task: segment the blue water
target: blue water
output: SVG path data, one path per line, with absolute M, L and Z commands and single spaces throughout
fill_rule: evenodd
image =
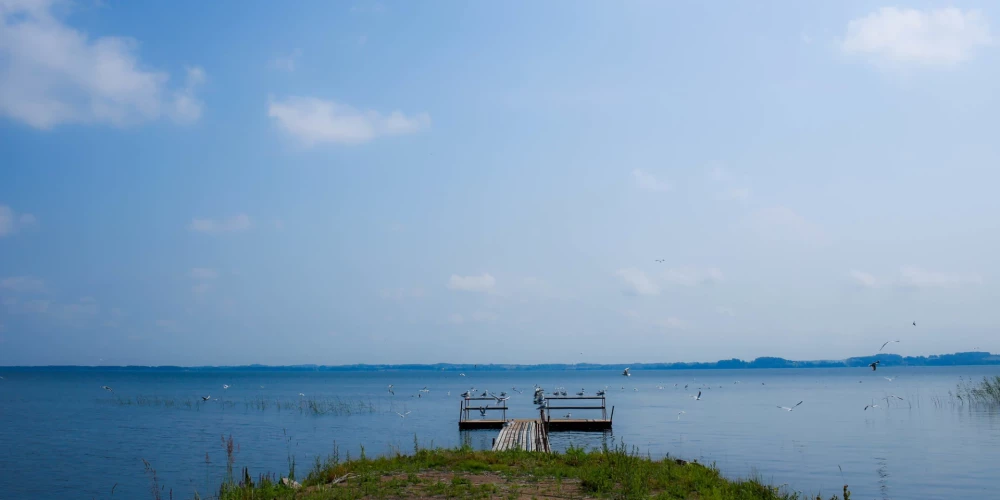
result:
M 613 432 L 552 434 L 553 448 L 625 443 L 655 457 L 667 455 L 716 464 L 728 477 L 759 475 L 774 484 L 813 495 L 837 493 L 846 482 L 856 498 L 991 498 L 1000 484 L 1000 412 L 955 405 L 948 395 L 960 380 L 1000 374 L 997 367 L 923 368 L 763 370 L 637 371 L 628 379 L 615 372 L 469 372 L 465 378 L 454 373 L 422 372 L 347 373 L 251 372 L 234 373 L 6 372 L 0 383 L 0 499 L 40 498 L 112 498 L 150 498 L 151 474 L 144 469 L 143 458 L 156 470 L 158 482 L 176 498 L 211 497 L 225 473 L 225 450 L 220 440 L 231 435 L 237 445 L 236 468 L 287 475 L 292 457 L 302 478 L 315 460 L 338 448 L 342 458 L 359 455 L 362 445 L 368 455 L 412 450 L 415 435 L 422 446 L 456 446 L 464 442 L 485 449 L 497 431 L 458 431 L 459 394 L 469 388 L 512 393 L 508 418 L 532 418 L 537 414 L 531 402 L 532 385 L 592 393 L 609 385 L 608 405 L 615 405 Z M 298 408 L 307 400 L 353 404 L 353 412 L 319 414 Z M 271 402 L 265 410 L 249 405 L 258 398 Z M 805 401 L 791 413 L 776 408 Z M 891 393 L 904 400 L 879 401 Z M 874 400 L 881 408 L 862 410 Z M 220 399 L 201 403 L 201 395 Z M 701 387 L 702 400 L 692 399 Z M 394 383 L 394 397 L 386 388 Z

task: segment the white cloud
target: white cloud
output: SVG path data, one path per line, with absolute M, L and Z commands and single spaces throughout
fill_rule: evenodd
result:
M 656 321 L 655 325 L 667 329 L 681 329 L 687 326 L 685 322 L 675 317 L 670 317 L 663 320 Z
M 39 293 L 44 292 L 46 288 L 43 280 L 27 276 L 17 276 L 0 279 L 0 289 L 4 289 L 19 293 Z
M 249 216 L 245 214 L 240 214 L 222 219 L 213 219 L 197 218 L 193 219 L 189 227 L 193 231 L 212 234 L 231 232 L 238 232 L 247 230 L 252 227 L 252 222 Z
M 430 126 L 431 122 L 430 116 L 424 113 L 408 116 L 399 111 L 394 111 L 386 115 L 370 110 L 358 110 L 350 106 L 332 101 L 309 97 L 299 97 L 294 96 L 279 100 L 270 99 L 268 106 L 268 116 L 275 120 L 279 127 L 296 138 L 308 147 L 323 143 L 346 144 L 358 144 L 368 142 L 378 137 L 409 134 L 415 133 Z
M 779 239 L 792 239 L 807 243 L 817 244 L 826 242 L 827 237 L 819 227 L 809 222 L 805 217 L 786 207 L 779 206 L 760 209 L 752 214 L 749 221 L 750 227 L 763 235 Z
M 671 184 L 665 181 L 658 180 L 655 176 L 640 169 L 635 169 L 631 172 L 638 187 L 645 190 L 657 192 L 669 192 L 672 188 Z
M 37 218 L 33 215 L 29 213 L 18 214 L 11 208 L 5 205 L 0 205 L 0 238 L 14 234 L 20 230 L 35 227 L 37 224 Z
M 197 121 L 201 116 L 203 104 L 195 95 L 196 88 L 204 84 L 206 79 L 204 70 L 199 67 L 189 67 L 187 70 L 186 86 L 174 92 L 173 103 L 171 114 L 174 120 L 180 123 L 189 123 Z
M 273 69 L 282 71 L 293 72 L 296 68 L 298 60 L 302 54 L 302 49 L 295 48 L 290 54 L 277 57 L 270 62 L 269 66 Z
M 706 268 L 704 269 L 687 267 L 667 269 L 663 274 L 666 282 L 674 285 L 687 286 L 694 286 L 719 282 L 724 281 L 723 273 L 718 268 Z
M 210 280 L 214 279 L 218 277 L 218 273 L 214 269 L 206 268 L 192 268 L 189 273 L 189 275 L 192 279 L 199 280 Z
M 447 284 L 448 289 L 477 292 L 486 292 L 492 290 L 495 285 L 495 278 L 487 272 L 477 276 L 467 276 L 451 275 Z
M 187 84 L 173 92 L 166 86 L 170 76 L 164 72 L 146 69 L 135 54 L 138 42 L 132 38 L 108 36 L 91 39 L 88 35 L 65 24 L 51 11 L 52 2 L 42 0 L 4 1 L 0 7 L 0 113 L 39 129 L 48 129 L 64 123 L 108 123 L 121 126 L 168 116 L 183 123 L 198 118 L 201 104 L 195 101 L 190 69 Z
M 660 292 L 660 288 L 642 271 L 634 268 L 625 268 L 617 271 L 616 274 L 622 281 L 625 286 L 623 292 L 629 295 L 655 295 Z
M 850 275 L 854 282 L 860 286 L 868 288 L 876 288 L 882 283 L 871 274 L 857 270 L 851 270 Z
M 964 274 L 930 271 L 913 267 L 903 267 L 900 272 L 900 283 L 902 286 L 919 288 L 952 288 L 969 285 L 976 285 L 984 283 L 982 277 L 974 274 Z
M 839 45 L 845 53 L 864 57 L 875 63 L 892 63 L 915 64 L 930 66 L 944 66 L 953 65 L 970 59 L 975 49 L 993 44 L 988 21 L 980 11 L 974 10 L 964 11 L 954 7 L 926 10 L 921 10 L 890 7 L 884 7 L 866 16 L 848 22 L 846 35 Z

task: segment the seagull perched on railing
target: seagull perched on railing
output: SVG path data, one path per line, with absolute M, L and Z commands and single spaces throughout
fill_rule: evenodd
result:
M 789 412 L 793 411 L 794 409 L 795 408 L 803 403 L 803 401 L 800 401 L 795 405 L 791 407 L 788 407 L 778 406 L 778 408 L 785 410 Z

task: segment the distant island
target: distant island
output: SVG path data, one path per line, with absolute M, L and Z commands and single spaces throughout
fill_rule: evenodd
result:
M 462 372 L 485 371 L 495 372 L 510 371 L 579 371 L 620 370 L 630 366 L 633 371 L 650 370 L 766 369 L 801 368 L 831 368 L 864 367 L 878 359 L 881 366 L 961 366 L 1000 365 L 1000 355 L 977 351 L 927 356 L 902 356 L 894 354 L 886 354 L 848 358 L 843 360 L 824 360 L 798 361 L 775 357 L 761 357 L 748 361 L 735 358 L 713 362 L 698 362 L 607 364 L 579 363 L 575 364 L 462 364 L 441 363 L 433 364 L 396 364 L 304 365 L 273 366 L 256 364 L 235 366 L 200 366 L 194 367 L 172 366 L 78 366 L 68 365 L 0 367 L 4 371 L 175 371 L 198 372 L 225 371 L 291 371 L 340 372 L 411 371 L 439 371 Z

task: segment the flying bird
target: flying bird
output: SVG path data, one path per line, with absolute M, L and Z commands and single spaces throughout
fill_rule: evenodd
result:
M 890 382 L 892 382 L 893 381 L 895 377 L 882 377 L 885 379 L 889 381 Z
M 680 419 L 681 414 L 685 414 L 686 412 L 682 410 L 682 411 L 677 412 L 677 420 L 681 420 Z
M 901 342 L 898 340 L 893 340 L 885 342 L 880 348 L 879 351 L 880 353 L 888 343 L 896 343 Z
M 702 393 L 700 390 L 697 395 L 698 396 L 691 396 L 696 400 L 700 400 L 701 398 Z
M 916 326 L 916 322 L 914 320 L 912 324 L 914 326 Z
M 625 368 L 622 374 L 622 375 L 627 377 L 630 376 L 631 376 L 630 371 L 630 366 L 629 368 Z
M 872 368 L 873 371 L 876 371 L 878 364 L 879 366 L 880 361 L 878 360 L 877 360 L 874 362 L 869 364 L 868 366 Z
M 102 386 L 101 387 L 101 388 L 112 393 L 114 393 L 114 390 L 110 387 L 106 385 Z
M 879 405 L 875 404 L 873 402 L 869 405 L 866 405 L 864 409 L 865 410 L 867 410 L 869 408 L 874 408 L 872 409 L 879 408 L 880 408 Z
M 206 401 L 210 400 L 211 396 L 210 395 L 208 396 L 204 396 L 201 398 L 203 402 Z
M 794 409 L 795 408 L 803 403 L 803 401 L 800 401 L 795 405 L 791 407 L 788 407 L 778 406 L 778 408 L 785 410 L 789 412 L 793 411 Z
M 467 376 L 463 373 L 460 373 L 459 376 L 463 377 Z
M 654 259 L 654 261 L 658 263 L 662 263 L 665 262 L 665 259 Z
M 404 413 L 394 412 L 402 418 L 404 418 L 411 412 L 409 411 L 408 411 Z
M 301 397 L 305 397 L 305 394 L 303 393 L 299 393 L 300 398 Z
M 224 390 L 227 390 L 230 386 L 231 385 L 225 384 L 222 386 Z

